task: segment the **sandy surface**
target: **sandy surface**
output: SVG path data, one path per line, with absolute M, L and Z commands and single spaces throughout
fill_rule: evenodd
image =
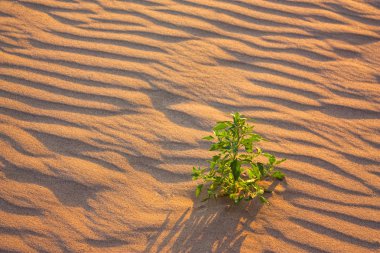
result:
M 122 1 L 102 0 L 20 0 L 0 2 L 0 252 L 348 252 L 377 252 L 380 247 L 380 1 L 320 0 L 254 0 L 126 0 Z M 224 200 L 201 203 L 193 197 L 196 183 L 191 181 L 192 165 L 204 165 L 212 153 L 207 151 L 209 143 L 200 139 L 209 132 L 215 121 L 226 120 L 234 110 L 256 119 L 256 131 L 272 141 L 263 145 L 266 150 L 289 159 L 282 167 L 287 176 L 286 182 L 278 184 L 269 199 L 272 205 L 262 206 L 257 203 L 232 207 Z

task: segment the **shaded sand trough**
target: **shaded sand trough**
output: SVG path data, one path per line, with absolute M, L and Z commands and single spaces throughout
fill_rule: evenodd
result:
M 380 137 L 380 5 L 378 1 L 322 0 L 309 1 L 189 0 L 90 1 L 68 0 L 21 0 L 0 2 L 0 252 L 361 252 L 377 252 L 380 248 Z M 253 204 L 231 207 L 223 200 L 201 203 L 194 199 L 195 182 L 191 182 L 189 174 L 193 165 L 206 165 L 208 143 L 200 140 L 217 120 L 227 120 L 231 111 L 238 111 L 256 119 L 256 131 L 273 141 L 264 145 L 265 149 L 289 160 L 282 166 L 288 177 L 286 182 L 276 185 L 268 206 Z

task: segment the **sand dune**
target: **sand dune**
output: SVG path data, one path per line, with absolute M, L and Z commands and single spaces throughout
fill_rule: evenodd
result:
M 375 252 L 380 250 L 380 3 L 375 0 L 283 0 L 250 1 L 246 0 L 93 0 L 8 0 L 0 3 L 0 252 L 321 252 Z M 215 121 L 226 120 L 234 110 L 256 119 L 256 131 L 273 141 L 264 144 L 265 149 L 289 160 L 281 167 L 287 175 L 286 182 L 274 185 L 274 194 L 268 197 L 272 205 L 265 206 L 255 203 L 232 207 L 224 200 L 202 203 L 194 198 L 194 185 L 189 174 L 193 165 L 206 165 L 208 143 L 200 139 L 210 131 Z

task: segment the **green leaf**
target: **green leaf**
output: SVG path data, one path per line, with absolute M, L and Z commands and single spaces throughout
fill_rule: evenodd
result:
M 255 174 L 252 170 L 247 170 L 248 177 L 251 179 L 256 178 L 257 178 Z
M 266 175 L 266 171 L 263 164 L 259 162 L 257 163 L 257 167 L 259 170 L 261 177 L 265 177 Z
M 196 197 L 200 197 L 199 196 L 202 190 L 203 186 L 203 184 L 199 184 L 196 188 L 196 189 L 195 193 Z
M 243 198 L 243 196 L 241 196 L 237 193 L 232 193 L 234 194 L 230 194 L 229 197 L 233 200 L 235 204 L 238 204 Z
M 283 158 L 285 159 L 282 159 L 278 161 L 275 162 L 276 166 L 277 165 L 287 160 L 288 159 Z
M 216 155 L 214 156 L 213 156 L 212 160 L 214 161 L 218 161 L 220 159 L 220 155 Z
M 258 185 L 255 186 L 257 186 L 256 191 L 257 195 L 261 195 L 264 194 L 264 188 Z
M 240 119 L 240 113 L 238 112 L 236 112 L 232 114 L 235 125 Z
M 273 165 L 276 161 L 276 159 L 274 155 L 267 153 L 263 153 L 264 156 L 268 158 L 270 165 Z
M 261 155 L 262 153 L 262 151 L 260 147 L 256 147 L 257 153 L 256 151 L 257 155 Z
M 258 167 L 259 166 L 257 166 L 254 164 L 252 164 L 252 166 L 250 170 L 249 170 L 254 176 L 256 178 L 259 180 L 261 179 L 262 175 Z
M 262 140 L 263 138 L 258 134 L 251 134 L 251 137 L 249 138 L 251 138 L 253 142 L 258 142 Z
M 278 179 L 279 180 L 283 180 L 285 176 L 286 175 L 281 172 L 277 170 L 278 171 L 275 171 L 272 175 L 272 177 Z
M 192 178 L 193 180 L 197 180 L 200 176 L 201 170 L 200 172 L 200 168 L 196 169 L 198 168 L 193 167 L 192 174 Z
M 213 144 L 212 144 L 209 150 L 210 151 L 218 150 L 219 148 L 219 143 L 215 143 Z
M 216 168 L 215 167 L 218 163 L 220 159 L 220 155 L 216 155 L 214 156 L 213 157 L 211 162 L 210 160 L 210 168 L 212 169 Z
M 263 203 L 268 204 L 269 203 L 267 199 L 263 196 L 259 196 L 260 201 Z
M 211 197 L 211 196 L 215 198 L 215 194 L 214 190 L 210 189 L 208 189 L 207 192 L 208 192 L 208 196 Z
M 239 160 L 235 159 L 231 164 L 231 168 L 233 175 L 235 181 L 237 181 L 240 176 L 241 172 L 240 168 L 241 166 L 241 162 Z
M 251 138 L 247 139 L 244 139 L 242 142 L 242 143 L 245 148 L 246 152 L 251 153 L 253 149 L 252 145 L 253 143 L 253 139 Z
M 228 124 L 224 122 L 220 122 L 218 123 L 214 126 L 213 130 L 216 131 L 224 129 L 228 127 Z
M 211 135 L 207 136 L 206 136 L 201 139 L 208 140 L 212 140 L 215 138 Z

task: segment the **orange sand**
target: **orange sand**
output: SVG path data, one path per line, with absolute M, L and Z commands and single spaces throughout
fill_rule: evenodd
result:
M 0 3 L 0 252 L 252 252 L 375 252 L 380 250 L 380 6 L 378 0 L 254 0 L 92 0 L 8 0 Z M 286 182 L 277 185 L 268 206 L 253 203 L 234 207 L 224 200 L 202 203 L 194 198 L 195 183 L 190 179 L 192 165 L 204 165 L 212 153 L 207 151 L 208 143 L 200 138 L 208 134 L 215 121 L 226 120 L 234 110 L 256 119 L 256 131 L 273 141 L 264 145 L 266 150 L 289 159 L 282 167 L 287 176 Z

